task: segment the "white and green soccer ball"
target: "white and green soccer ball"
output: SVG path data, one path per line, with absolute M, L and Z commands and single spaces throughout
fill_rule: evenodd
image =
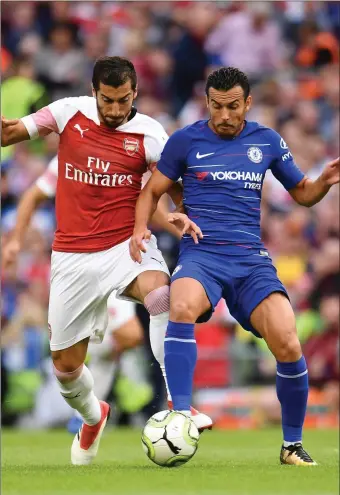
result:
M 179 466 L 189 461 L 194 455 L 198 448 L 199 436 L 199 431 L 191 418 L 179 412 L 166 410 L 157 413 L 148 420 L 142 434 L 142 443 L 144 451 L 151 461 L 160 466 L 169 467 Z

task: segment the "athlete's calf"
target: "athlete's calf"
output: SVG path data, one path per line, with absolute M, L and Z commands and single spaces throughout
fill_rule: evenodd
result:
M 87 425 L 96 425 L 101 420 L 101 410 L 99 401 L 94 394 L 93 389 L 94 381 L 91 373 L 88 368 L 84 365 L 89 339 L 87 338 L 66 349 L 56 351 L 52 351 L 52 358 L 54 366 L 54 370 L 60 390 L 61 394 L 69 405 L 80 413 Z
M 282 410 L 282 425 L 284 442 L 283 449 L 302 443 L 302 430 L 307 406 L 308 392 L 308 373 L 306 363 L 297 334 L 293 310 L 286 296 L 280 293 L 273 293 L 257 306 L 251 316 L 251 324 L 261 334 L 277 361 L 277 374 L 276 378 L 277 394 Z

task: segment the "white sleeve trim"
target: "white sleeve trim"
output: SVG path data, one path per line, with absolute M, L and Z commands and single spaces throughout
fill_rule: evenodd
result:
M 39 135 L 38 129 L 36 125 L 32 116 L 30 115 L 29 115 L 20 119 L 26 128 L 31 140 L 36 139 L 40 136 Z
M 57 181 L 58 175 L 58 158 L 56 155 L 50 162 L 45 172 L 36 180 L 36 185 L 47 197 L 52 198 L 55 196 L 56 192 Z

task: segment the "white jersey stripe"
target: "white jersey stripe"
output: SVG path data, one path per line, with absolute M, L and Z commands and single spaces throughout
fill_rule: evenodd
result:
M 261 198 L 250 197 L 246 196 L 235 196 L 238 197 L 248 199 L 261 201 Z
M 234 229 L 231 231 L 235 232 L 239 232 L 254 236 L 260 239 L 261 239 L 261 237 L 251 233 L 241 230 L 236 230 Z

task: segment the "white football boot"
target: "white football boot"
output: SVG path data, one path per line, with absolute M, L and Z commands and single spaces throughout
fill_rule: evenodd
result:
M 101 413 L 101 420 L 95 425 L 91 426 L 84 423 L 79 430 L 73 441 L 71 449 L 71 461 L 73 465 L 86 465 L 90 464 L 97 454 L 102 434 L 110 415 L 110 405 L 103 401 L 100 401 Z

